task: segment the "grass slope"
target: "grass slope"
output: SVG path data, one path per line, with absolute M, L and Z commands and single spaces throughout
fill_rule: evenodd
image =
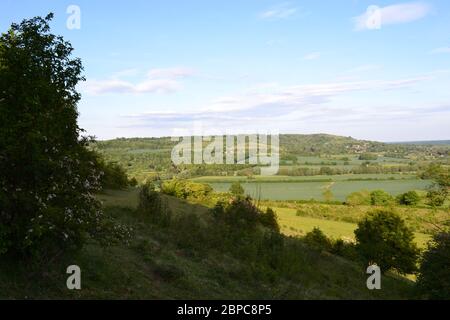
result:
M 391 276 L 384 277 L 382 291 L 369 291 L 366 287 L 366 276 L 360 267 L 344 259 L 322 252 L 312 250 L 288 238 L 286 240 L 297 253 L 289 258 L 292 262 L 286 261 L 286 271 L 290 276 L 279 275 L 272 277 L 263 275 L 247 262 L 220 250 L 212 249 L 205 253 L 199 251 L 186 249 L 177 242 L 177 231 L 166 229 L 147 223 L 137 216 L 134 210 L 137 202 L 137 195 L 135 191 L 112 191 L 100 196 L 108 212 L 114 215 L 120 221 L 132 226 L 135 231 L 135 236 L 130 245 L 121 245 L 105 249 L 95 244 L 89 244 L 75 257 L 50 266 L 47 270 L 37 273 L 30 272 L 26 265 L 14 266 L 5 261 L 0 261 L 0 299 L 42 298 L 46 299 L 65 298 L 102 299 L 106 298 L 137 299 L 403 299 L 408 297 L 411 291 L 411 281 Z M 65 268 L 71 264 L 80 265 L 82 272 L 82 291 L 70 291 L 65 288 L 66 279 Z M 167 197 L 168 203 L 175 215 L 184 215 L 190 213 L 207 214 L 207 208 L 191 205 L 177 199 Z M 288 268 L 295 268 L 294 272 L 290 273 Z

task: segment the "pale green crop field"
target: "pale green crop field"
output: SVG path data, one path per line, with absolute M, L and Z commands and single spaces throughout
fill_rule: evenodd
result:
M 251 178 L 244 176 L 206 176 L 189 179 L 193 181 L 201 183 L 224 182 L 232 183 L 237 181 L 242 182 L 300 182 L 323 181 L 345 181 L 352 180 L 350 181 L 361 180 L 416 180 L 416 176 L 412 174 L 344 174 L 340 175 L 325 175 L 303 176 L 284 176 L 280 175 L 272 176 L 254 176 Z
M 381 189 L 386 191 L 394 196 L 412 190 L 425 190 L 430 185 L 430 181 L 414 179 L 407 179 L 403 180 L 380 180 L 350 181 L 340 180 L 334 182 L 328 181 L 306 181 L 278 182 L 275 180 L 272 182 L 244 181 L 240 181 L 246 193 L 255 199 L 268 200 L 308 200 L 312 199 L 319 200 L 324 200 L 322 194 L 327 187 L 330 187 L 335 200 L 344 201 L 350 193 L 363 190 L 367 190 L 371 191 Z M 228 191 L 232 182 L 213 182 L 213 180 L 205 181 L 200 179 L 196 181 L 202 181 L 209 184 L 215 191 L 222 192 Z
M 292 236 L 302 236 L 311 231 L 316 227 L 320 228 L 327 236 L 336 239 L 350 239 L 354 240 L 354 231 L 357 227 L 357 224 L 338 221 L 334 221 L 315 218 L 304 217 L 296 216 L 296 209 L 282 208 L 273 208 L 277 214 L 279 224 L 283 233 Z M 431 236 L 423 233 L 415 233 L 415 241 L 420 248 L 425 248 L 427 243 L 431 238 Z

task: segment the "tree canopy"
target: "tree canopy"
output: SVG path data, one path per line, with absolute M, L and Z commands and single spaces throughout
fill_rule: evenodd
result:
M 101 173 L 96 170 L 95 157 L 86 147 L 91 139 L 81 136 L 83 131 L 77 124 L 77 104 L 81 97 L 75 86 L 84 79 L 82 72 L 83 68 L 80 59 L 72 57 L 73 51 L 71 44 L 62 38 L 51 33 L 49 23 L 54 16 L 50 14 L 44 18 L 38 17 L 23 21 L 19 24 L 12 24 L 10 30 L 0 36 L 0 222 L 0 252 L 25 257 L 51 255 L 69 249 L 80 248 L 87 236 L 100 237 L 105 236 L 104 228 L 106 224 L 100 205 L 92 193 L 98 190 Z

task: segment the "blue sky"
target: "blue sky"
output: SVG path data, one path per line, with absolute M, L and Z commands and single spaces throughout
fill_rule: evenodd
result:
M 87 81 L 78 87 L 83 96 L 79 106 L 81 127 L 100 139 L 141 136 L 165 136 L 196 128 L 206 134 L 241 133 L 276 131 L 288 133 L 328 133 L 384 141 L 450 139 L 450 2 L 446 0 L 410 1 L 401 2 L 371 0 L 309 1 L 223 0 L 109 1 L 1 0 L 0 5 L 0 31 L 5 31 L 11 23 L 54 11 L 53 32 L 62 35 L 74 45 L 75 55 L 83 59 Z M 80 29 L 67 29 L 68 5 L 76 5 L 81 9 Z

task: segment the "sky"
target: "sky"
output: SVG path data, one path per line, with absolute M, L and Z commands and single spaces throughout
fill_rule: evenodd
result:
M 206 0 L 131 0 L 127 1 L 85 0 L 1 0 L 0 5 L 0 31 L 5 32 L 12 23 L 53 12 L 55 17 L 51 24 L 53 33 L 61 35 L 75 47 L 74 56 L 82 58 L 86 80 L 77 87 L 83 96 L 78 106 L 80 127 L 98 138 L 170 136 L 183 134 L 290 133 L 326 133 L 380 141 L 450 140 L 450 0 L 411 1 L 353 0 L 328 1 Z

